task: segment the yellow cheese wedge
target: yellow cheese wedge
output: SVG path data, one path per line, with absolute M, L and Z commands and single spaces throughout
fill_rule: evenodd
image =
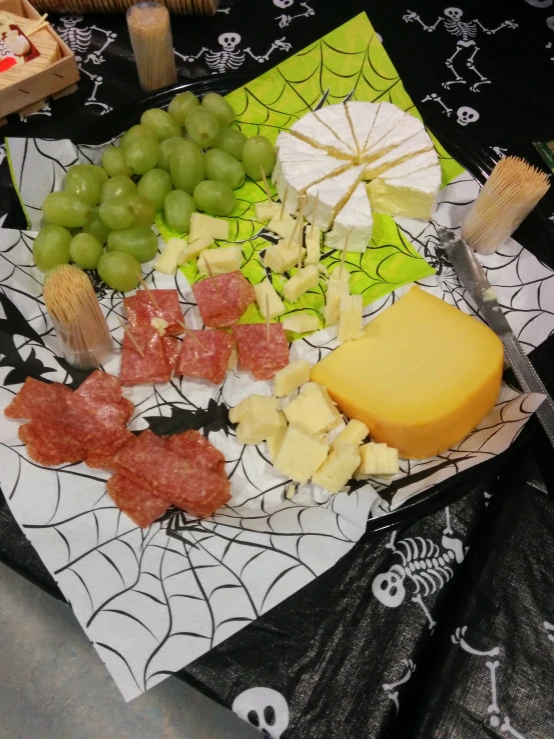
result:
M 366 326 L 363 339 L 345 343 L 312 368 L 311 379 L 325 386 L 346 416 L 362 421 L 369 429 L 372 439 L 398 449 L 402 458 L 426 458 L 443 452 L 463 440 L 494 407 L 500 388 L 503 366 L 503 346 L 497 336 L 481 322 L 415 286 L 403 297 Z

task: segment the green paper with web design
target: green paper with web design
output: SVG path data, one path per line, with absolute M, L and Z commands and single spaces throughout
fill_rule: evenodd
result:
M 236 113 L 235 126 L 248 136 L 263 134 L 274 144 L 280 131 L 287 129 L 306 113 L 323 105 L 337 104 L 348 99 L 370 102 L 389 102 L 414 115 L 421 118 L 365 13 L 362 13 L 251 82 L 226 96 Z M 403 235 L 392 217 L 374 213 L 373 237 L 364 254 L 350 253 L 346 254 L 346 266 L 352 276 L 350 282 L 352 294 L 362 294 L 365 306 L 408 283 L 420 280 L 434 273 L 433 269 Z M 261 261 L 264 248 L 270 245 L 264 237 L 264 224 L 256 220 L 255 203 L 267 200 L 263 184 L 248 180 L 236 193 L 237 203 L 229 219 L 230 231 L 228 242 L 217 242 L 217 247 L 232 243 L 241 245 L 244 261 L 242 272 L 254 285 L 266 278 L 266 271 Z M 317 288 L 309 291 L 294 303 L 284 302 L 288 313 L 301 309 L 319 317 L 322 328 L 325 290 L 323 278 Z M 443 186 L 460 174 L 464 169 L 449 156 L 437 140 L 432 137 L 441 163 Z M 340 261 L 340 252 L 322 247 L 322 262 L 327 268 Z M 200 279 L 195 259 L 180 268 L 191 284 Z M 256 306 L 252 305 L 240 321 L 250 323 L 264 321 Z M 283 298 L 284 275 L 272 274 L 274 288 Z M 164 237 L 179 235 L 170 232 L 159 216 L 158 225 Z M 270 182 L 271 195 L 275 196 L 276 190 Z

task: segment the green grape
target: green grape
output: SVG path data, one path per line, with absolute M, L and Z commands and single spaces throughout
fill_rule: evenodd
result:
M 220 182 L 235 190 L 242 186 L 245 180 L 245 170 L 241 163 L 232 156 L 226 152 L 218 149 L 212 149 L 205 153 L 206 169 L 206 175 L 207 179 Z
M 91 208 L 88 204 L 78 197 L 70 193 L 62 192 L 56 192 L 48 194 L 42 205 L 42 212 L 46 221 L 68 228 L 75 228 L 82 227 L 90 219 L 92 212 Z
M 261 135 L 250 137 L 245 143 L 242 155 L 242 161 L 247 175 L 253 180 L 258 181 L 262 179 L 261 171 L 262 167 L 266 176 L 269 176 L 273 170 L 275 164 L 276 158 L 274 147 L 268 139 Z
M 177 122 L 180 126 L 184 127 L 185 125 L 187 115 L 191 109 L 198 106 L 199 104 L 198 98 L 191 91 L 180 94 L 173 98 L 168 108 L 168 112 Z
M 142 125 L 153 130 L 157 137 L 159 142 L 163 141 L 169 138 L 181 136 L 181 127 L 177 122 L 170 114 L 163 110 L 158 108 L 154 108 L 148 110 L 143 113 L 140 120 Z
M 170 169 L 170 161 L 172 153 L 176 147 L 185 140 L 181 137 L 173 137 L 168 139 L 167 139 L 160 143 L 160 156 L 156 167 L 164 170 L 169 173 Z
M 191 140 L 200 148 L 210 148 L 215 142 L 219 129 L 219 125 L 215 117 L 212 113 L 201 106 L 192 109 L 189 113 L 186 120 L 186 131 Z
M 149 261 L 154 258 L 158 250 L 158 238 L 150 228 L 143 226 L 134 226 L 120 231 L 112 231 L 108 238 L 108 251 L 112 252 L 119 251 L 127 253 L 133 256 L 140 262 L 144 262 Z
M 109 287 L 117 291 L 123 292 L 127 292 L 136 288 L 140 282 L 141 270 L 140 264 L 137 259 L 130 254 L 121 251 L 105 252 L 100 259 L 98 265 L 97 270 L 100 277 Z
M 93 236 L 103 245 L 105 244 L 111 229 L 103 223 L 99 215 L 99 207 L 93 208 L 91 217 L 83 227 L 83 232 Z
M 221 128 L 218 133 L 218 135 L 214 145 L 215 148 L 225 151 L 239 161 L 242 159 L 243 148 L 247 138 L 242 132 L 237 129 L 229 128 Z
M 194 191 L 194 200 L 199 210 L 204 211 L 212 215 L 221 216 L 226 216 L 230 214 L 234 207 L 235 203 L 235 196 L 232 190 L 226 185 L 220 182 L 209 180 L 205 180 L 198 184 Z
M 202 106 L 213 114 L 220 126 L 228 127 L 235 121 L 235 113 L 232 107 L 225 98 L 218 94 L 212 92 L 205 95 L 202 100 Z
M 38 269 L 45 272 L 59 265 L 69 263 L 70 259 L 70 245 L 72 238 L 71 234 L 67 229 L 55 224 L 51 224 L 42 228 L 37 235 L 33 244 L 33 255 L 35 263 Z
M 142 177 L 138 184 L 137 190 L 139 195 L 151 203 L 156 211 L 162 210 L 167 194 L 171 192 L 173 186 L 169 173 L 162 169 L 156 168 L 151 170 Z
M 87 171 L 95 175 L 97 178 L 101 187 L 106 182 L 108 178 L 107 174 L 101 166 L 88 163 L 86 164 L 78 165 L 74 165 L 73 169 L 76 167 L 82 167 L 83 171 Z
M 106 182 L 102 189 L 101 202 L 116 197 L 133 195 L 137 193 L 137 185 L 127 176 L 123 175 L 119 175 L 111 178 Z
M 131 172 L 125 161 L 124 151 L 120 148 L 112 146 L 107 149 L 104 152 L 102 156 L 102 164 L 105 171 L 109 177 L 124 176 L 130 177 Z
M 72 261 L 78 266 L 83 269 L 89 270 L 96 269 L 99 261 L 104 252 L 102 245 L 95 237 L 87 233 L 82 232 L 73 237 L 69 247 L 69 254 Z
M 125 162 L 133 174 L 138 175 L 143 175 L 150 170 L 156 167 L 160 154 L 160 148 L 158 143 L 151 139 L 144 137 L 137 137 L 128 143 L 125 148 Z
M 64 185 L 64 191 L 78 197 L 90 206 L 94 206 L 98 204 L 100 200 L 101 190 L 101 185 L 97 176 L 90 171 L 82 169 L 80 165 L 76 165 L 80 168 L 74 167 L 70 168 L 67 173 Z
M 182 144 L 175 147 L 171 155 L 170 162 L 170 172 L 173 184 L 176 189 L 180 189 L 192 195 L 194 189 L 205 177 L 205 156 L 193 142 L 183 140 Z
M 152 129 L 141 125 L 134 125 L 123 135 L 119 143 L 119 148 L 125 149 L 130 142 L 135 139 L 141 137 L 145 137 L 158 142 L 157 136 Z
M 164 210 L 165 220 L 169 227 L 181 233 L 188 233 L 190 229 L 190 222 L 192 213 L 196 211 L 196 207 L 194 199 L 186 192 L 182 190 L 174 190 L 165 197 Z
M 156 212 L 154 205 L 148 200 L 137 194 L 138 195 L 127 196 L 128 201 L 131 208 L 135 215 L 135 220 L 133 225 L 137 225 L 150 227 L 154 220 Z
M 136 216 L 129 200 L 129 196 L 123 195 L 106 200 L 99 206 L 99 216 L 103 223 L 111 230 L 119 230 L 128 228 L 136 223 Z

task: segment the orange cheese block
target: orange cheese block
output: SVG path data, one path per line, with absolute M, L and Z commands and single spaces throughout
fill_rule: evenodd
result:
M 401 458 L 425 458 L 444 452 L 465 438 L 493 408 L 499 393 L 503 369 L 503 345 L 496 335 L 483 323 L 414 286 L 408 293 L 366 326 L 363 338 L 345 343 L 312 368 L 311 379 L 325 386 L 330 395 L 347 417 L 362 421 L 369 429 L 372 440 L 398 449 Z

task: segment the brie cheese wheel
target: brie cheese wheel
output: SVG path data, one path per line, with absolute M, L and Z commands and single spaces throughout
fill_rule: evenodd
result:
M 346 245 L 347 252 L 364 252 L 371 238 L 373 222 L 372 212 L 365 183 L 361 182 L 357 186 L 352 195 L 335 218 L 332 230 L 325 236 L 325 246 L 335 249 L 341 249 Z
M 363 166 L 349 168 L 345 171 L 321 181 L 307 189 L 307 202 L 304 212 L 306 216 L 312 216 L 317 203 L 317 209 L 315 225 L 325 231 L 330 228 L 336 216 L 350 197 L 363 174 Z
M 371 204 L 374 211 L 393 215 L 426 220 L 430 220 L 436 194 L 441 182 L 441 170 L 439 165 L 418 171 L 401 178 L 377 178 L 367 185 Z
M 338 158 L 348 159 L 356 154 L 356 150 L 352 132 L 345 113 L 346 126 L 348 124 L 348 131 L 344 125 L 337 130 L 333 129 L 332 123 L 337 123 L 337 116 L 326 114 L 327 109 L 316 112 L 311 112 L 299 119 L 290 129 L 290 133 L 297 138 L 301 139 L 317 148 L 325 149 Z M 347 136 L 347 140 L 343 141 L 341 136 Z

